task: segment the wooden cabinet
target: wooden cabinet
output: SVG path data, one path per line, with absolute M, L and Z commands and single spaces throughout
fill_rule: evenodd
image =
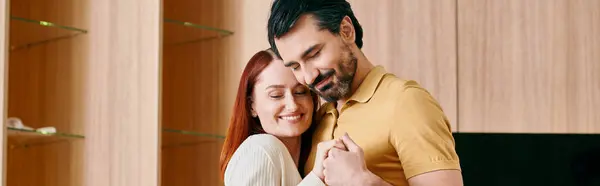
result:
M 227 68 L 231 68 L 231 62 L 226 54 L 228 45 L 235 33 L 227 19 L 236 19 L 226 10 L 231 9 L 224 1 L 192 1 L 164 0 L 162 87 L 162 133 L 161 156 L 161 184 L 167 186 L 206 185 L 222 185 L 219 168 L 220 151 L 224 141 L 224 132 L 229 120 L 227 116 L 230 111 L 229 105 L 223 104 L 230 99 L 225 89 L 229 86 L 226 79 L 236 77 L 238 74 L 227 74 Z
M 7 79 L 8 43 L 8 29 L 9 23 L 8 19 L 9 15 L 9 6 L 7 0 L 0 0 L 0 64 L 0 124 L 4 125 L 6 116 L 6 93 Z M 5 132 L 6 134 L 6 130 L 3 126 L 1 131 L 0 129 L 0 142 L 2 145 L 0 148 L 0 158 L 1 162 L 0 173 L 0 185 L 5 185 L 5 177 L 6 173 L 5 168 L 5 159 L 6 155 L 5 151 L 6 143 Z
M 43 0 L 20 0 L 10 2 L 7 8 L 9 13 L 7 19 L 9 26 L 5 51 L 8 56 L 6 63 L 7 69 L 5 78 L 6 110 L 6 132 L 7 143 L 5 147 L 6 161 L 5 165 L 7 186 L 23 185 L 28 186 L 40 185 L 59 186 L 83 185 L 84 155 L 84 110 L 86 106 L 84 94 L 85 65 L 88 61 L 84 49 L 87 45 L 88 23 L 85 19 L 85 5 L 76 1 Z M 49 134 L 53 131 L 41 131 L 43 127 L 53 127 L 57 133 Z
M 600 0 L 557 0 L 553 1 L 541 0 L 522 1 L 518 0 L 458 0 L 458 117 L 460 132 L 525 133 L 600 133 L 600 72 Z
M 4 186 L 53 186 L 158 185 L 159 135 L 159 88 L 161 21 L 159 21 L 161 4 L 159 0 L 138 2 L 110 0 L 104 1 L 67 0 L 1 0 L 0 5 L 0 36 L 1 84 L 2 125 L 10 125 L 2 129 L 5 142 L 2 149 Z M 49 130 L 39 131 L 43 127 L 53 127 L 56 131 Z

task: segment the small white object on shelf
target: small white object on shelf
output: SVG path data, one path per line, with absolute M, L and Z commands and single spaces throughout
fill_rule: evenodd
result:
M 47 134 L 56 133 L 56 128 L 54 127 L 44 127 L 36 129 L 36 131 L 41 133 L 43 134 Z
M 6 124 L 9 128 L 10 127 L 19 129 L 32 130 L 34 129 L 28 126 L 24 125 L 21 119 L 16 117 L 8 117 L 7 120 Z

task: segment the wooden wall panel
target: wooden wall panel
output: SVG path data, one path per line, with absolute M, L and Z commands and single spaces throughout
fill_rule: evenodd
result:
M 35 128 L 50 126 L 56 127 L 58 132 L 83 134 L 84 130 L 83 114 L 82 109 L 85 105 L 83 98 L 84 84 L 81 80 L 86 75 L 82 73 L 86 62 L 85 48 L 88 39 L 85 35 L 22 48 L 12 48 L 28 43 L 71 33 L 54 27 L 43 27 L 38 24 L 10 20 L 10 50 L 8 78 L 8 108 L 7 117 L 19 117 L 25 125 Z M 72 186 L 83 185 L 83 139 L 70 142 L 62 141 L 47 144 L 28 147 L 8 148 L 7 159 L 7 186 L 21 185 L 28 186 L 40 185 L 53 186 Z M 41 0 L 20 0 L 11 2 L 11 15 L 36 20 L 48 21 L 58 24 L 84 28 L 87 24 L 85 10 L 87 6 L 85 1 Z
M 224 0 L 226 9 L 222 10 L 228 15 L 225 22 L 225 27 L 230 28 L 236 33 L 225 42 L 225 52 L 221 71 L 223 84 L 225 85 L 223 94 L 223 98 L 221 102 L 223 115 L 221 116 L 223 125 L 220 125 L 220 130 L 224 132 L 226 131 L 238 87 L 241 74 L 248 61 L 253 55 L 259 51 L 270 48 L 267 38 L 267 24 L 270 7 L 272 0 L 245 0 L 241 1 L 233 0 Z
M 85 186 L 159 186 L 159 176 L 160 168 L 159 159 L 160 131 L 160 78 L 161 60 L 162 0 L 135 0 L 131 1 L 113 0 L 103 0 L 101 1 L 90 1 L 90 22 L 89 45 L 87 49 L 89 65 L 86 66 L 86 94 L 85 101 L 89 104 L 85 109 L 86 132 L 85 159 Z
M 225 53 L 225 44 L 230 40 L 231 36 L 220 38 L 191 42 L 203 38 L 218 36 L 218 32 L 164 22 L 164 39 L 163 48 L 164 56 L 162 86 L 163 95 L 162 100 L 162 128 L 167 129 L 174 129 L 214 135 L 224 135 L 224 131 L 220 129 L 229 118 L 224 118 L 221 102 L 227 99 L 224 89 L 227 85 L 223 83 L 226 75 L 221 72 L 228 62 Z M 197 185 L 222 185 L 219 174 L 219 155 L 223 143 L 223 139 L 168 132 L 163 132 L 161 170 L 161 184 L 172 186 Z M 164 0 L 164 18 L 172 20 L 183 21 L 205 26 L 236 31 L 226 26 L 226 18 L 230 16 L 225 10 L 232 8 L 225 5 L 225 1 L 186 1 Z
M 358 0 L 349 0 L 357 18 L 364 30 L 364 40 L 363 53 L 375 64 L 384 66 L 386 70 L 393 73 L 400 78 L 416 80 L 434 96 L 441 105 L 451 124 L 454 132 L 457 128 L 457 103 L 456 44 L 456 25 L 455 0 L 387 0 L 374 2 Z
M 0 125 L 5 126 L 5 120 L 7 112 L 6 100 L 7 98 L 6 92 L 7 86 L 8 80 L 7 82 L 8 50 L 9 38 L 8 34 L 9 22 L 9 0 L 0 0 L 0 20 Z M 6 147 L 5 128 L 3 126 L 0 131 L 0 149 L 0 186 L 4 186 L 6 182 L 5 178 L 6 174 Z
M 523 133 L 600 133 L 600 114 L 600 61 L 600 0 L 530 0 L 526 1 L 516 0 L 458 0 L 459 58 L 459 104 L 460 132 L 500 132 Z

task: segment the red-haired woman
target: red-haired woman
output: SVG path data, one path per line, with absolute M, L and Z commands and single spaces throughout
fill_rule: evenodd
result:
M 225 185 L 238 186 L 249 185 L 272 186 L 303 185 L 323 185 L 323 171 L 322 162 L 326 155 L 328 150 L 334 146 L 343 148 L 343 143 L 336 141 L 329 141 L 319 145 L 314 167 L 311 173 L 302 178 L 300 174 L 310 150 L 312 132 L 316 123 L 314 119 L 318 105 L 318 96 L 296 80 L 291 70 L 285 67 L 282 61 L 278 60 L 270 49 L 256 53 L 248 62 L 242 74 L 229 127 L 221 155 L 220 166 Z

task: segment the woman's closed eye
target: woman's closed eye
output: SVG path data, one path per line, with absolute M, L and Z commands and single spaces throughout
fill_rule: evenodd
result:
M 309 92 L 304 90 L 302 91 L 296 91 L 295 94 L 298 95 L 305 95 Z
M 275 99 L 279 99 L 284 97 L 284 94 L 282 93 L 273 93 L 269 94 L 269 97 Z
M 278 95 L 270 95 L 268 96 L 274 99 L 278 99 L 283 98 L 283 95 L 282 95 L 276 94 Z
M 295 88 L 294 93 L 296 95 L 307 95 L 309 94 L 309 90 L 305 87 L 301 86 L 303 85 L 297 85 L 299 86 Z

